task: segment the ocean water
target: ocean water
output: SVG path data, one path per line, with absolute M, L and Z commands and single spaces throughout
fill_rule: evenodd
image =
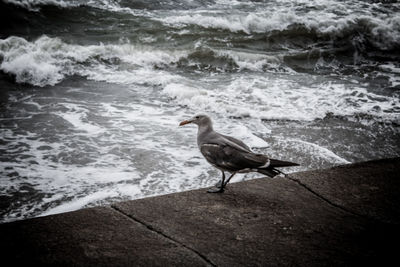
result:
M 179 122 L 200 112 L 211 116 L 216 130 L 240 138 L 255 151 L 280 159 L 298 162 L 301 166 L 286 170 L 290 172 L 330 167 L 336 165 L 400 155 L 400 5 L 397 1 L 275 0 L 268 1 L 188 0 L 145 1 L 141 0 L 2 0 L 0 8 L 0 223 L 133 199 L 210 186 L 219 181 L 220 173 L 203 159 L 196 146 L 196 126 L 177 127 Z M 259 174 L 236 175 L 233 182 L 262 177 Z

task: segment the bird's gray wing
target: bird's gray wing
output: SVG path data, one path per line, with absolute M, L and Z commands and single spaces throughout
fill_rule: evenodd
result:
M 200 148 L 202 144 L 215 144 L 223 146 L 229 146 L 243 152 L 251 152 L 251 151 L 247 145 L 246 145 L 241 141 L 235 138 L 229 136 L 223 135 L 219 133 L 214 131 L 210 131 L 210 132 L 203 133 L 199 135 L 198 136 L 198 144 Z
M 238 149 L 234 146 L 226 145 L 224 144 L 206 143 L 202 144 L 200 148 L 201 152 L 208 162 L 218 168 L 228 171 L 237 171 L 250 168 L 251 169 L 260 167 L 264 165 L 269 161 L 267 157 L 263 155 L 259 154 L 255 154 L 251 152 L 245 151 L 242 149 Z
M 251 149 L 243 142 L 242 141 L 230 136 L 219 134 L 230 141 L 235 143 L 236 144 L 249 151 L 251 151 Z

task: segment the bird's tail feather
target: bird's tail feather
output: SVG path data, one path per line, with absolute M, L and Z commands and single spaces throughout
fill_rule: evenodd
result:
M 273 167 L 271 168 L 278 167 L 284 167 L 295 166 L 299 166 L 299 164 L 287 161 L 283 161 L 274 159 L 270 159 L 270 163 L 269 167 Z
M 281 172 L 275 169 L 271 168 L 266 168 L 268 169 L 259 169 L 257 170 L 258 172 L 268 176 L 272 178 L 277 175 L 281 173 Z
M 263 168 L 257 169 L 258 172 L 268 176 L 272 178 L 277 175 L 282 174 L 285 176 L 287 175 L 287 174 L 275 168 L 281 167 L 298 166 L 299 166 L 299 164 L 287 161 L 283 161 L 274 159 L 270 159 L 270 164 L 267 168 Z

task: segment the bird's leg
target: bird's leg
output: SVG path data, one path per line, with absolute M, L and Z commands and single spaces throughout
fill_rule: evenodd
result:
M 222 172 L 222 178 L 220 187 L 212 188 L 207 191 L 209 193 L 220 193 L 224 192 L 225 180 L 225 175 L 223 171 Z
M 215 184 L 215 187 L 220 188 L 222 185 L 222 181 L 225 180 L 225 175 L 224 171 L 220 171 L 222 172 L 222 179 Z
M 235 172 L 231 174 L 231 175 L 226 181 L 224 185 L 225 188 L 226 186 L 234 175 L 237 173 Z

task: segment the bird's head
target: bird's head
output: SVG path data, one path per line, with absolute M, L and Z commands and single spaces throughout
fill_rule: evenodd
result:
M 179 126 L 182 126 L 191 123 L 193 123 L 199 126 L 199 127 L 206 126 L 212 126 L 212 122 L 210 118 L 206 115 L 198 114 L 200 115 L 196 115 L 190 119 L 180 122 Z

